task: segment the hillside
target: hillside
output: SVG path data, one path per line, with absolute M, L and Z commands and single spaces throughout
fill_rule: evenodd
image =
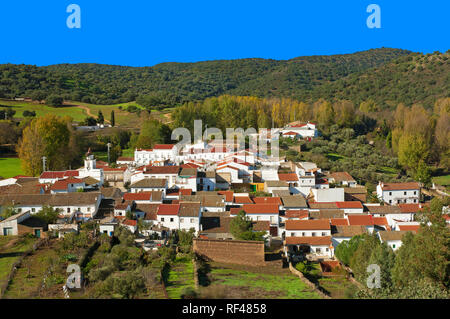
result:
M 165 63 L 150 67 L 132 67 L 89 64 L 65 64 L 42 67 L 6 64 L 0 66 L 0 97 L 10 98 L 20 96 L 33 96 L 44 98 L 51 94 L 63 95 L 65 99 L 100 104 L 117 104 L 135 100 L 139 95 L 157 93 L 169 104 L 179 104 L 186 101 L 199 100 L 209 97 L 225 94 L 254 95 L 263 97 L 276 96 L 287 96 L 305 99 L 311 97 L 312 91 L 324 85 L 329 85 L 348 76 L 359 74 L 369 69 L 378 67 L 412 52 L 404 50 L 383 48 L 342 55 L 301 57 L 282 61 L 262 59 L 249 59 L 210 61 L 194 63 Z
M 450 97 L 450 50 L 443 54 L 437 53 L 424 55 L 416 53 L 407 56 L 401 57 L 377 68 L 370 69 L 359 73 L 354 73 L 342 79 L 316 87 L 309 96 L 313 99 L 323 98 L 328 99 L 348 99 L 358 104 L 370 98 L 374 100 L 379 106 L 390 107 L 395 107 L 400 102 L 409 105 L 416 103 L 420 103 L 427 107 L 432 106 L 437 98 Z

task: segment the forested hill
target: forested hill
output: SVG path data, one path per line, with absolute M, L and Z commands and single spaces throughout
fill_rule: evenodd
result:
M 0 97 L 30 97 L 43 100 L 50 95 L 62 95 L 65 99 L 100 104 L 112 104 L 133 101 L 142 96 L 150 97 L 150 103 L 172 105 L 224 94 L 286 97 L 308 100 L 333 97 L 348 98 L 356 101 L 374 95 L 377 100 L 387 95 L 397 102 L 422 101 L 430 96 L 441 97 L 448 86 L 448 60 L 440 58 L 438 63 L 430 58 L 404 50 L 383 48 L 342 55 L 301 57 L 283 61 L 262 59 L 221 60 L 193 63 L 165 63 L 150 67 L 132 67 L 91 64 L 64 64 L 42 67 L 6 64 L 0 66 Z M 419 57 L 424 60 L 413 70 L 409 65 Z M 392 97 L 384 91 L 392 89 Z M 429 74 L 433 74 L 431 81 Z

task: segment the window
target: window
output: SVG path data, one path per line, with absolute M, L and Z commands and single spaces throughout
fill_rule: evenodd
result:
M 393 243 L 392 248 L 394 248 L 395 250 L 396 246 L 395 243 L 394 245 Z
M 407 194 L 406 190 L 404 193 L 405 197 Z
M 90 212 L 91 208 L 89 207 L 88 206 L 87 211 Z
M 389 204 L 392 204 L 392 200 L 389 200 Z
M 22 212 L 22 208 L 19 208 L 18 211 L 18 213 L 21 213 Z
M 321 251 L 321 249 L 320 248 L 316 248 L 316 253 L 320 253 Z
M 414 199 L 414 203 L 418 202 L 417 201 L 417 199 Z
M 316 236 L 316 233 L 314 232 L 312 232 L 311 236 L 314 237 Z
M 295 237 L 296 233 L 295 232 L 291 232 L 291 237 Z
M 184 222 L 184 218 L 180 218 L 180 223 L 183 223 Z
M 35 208 L 32 208 L 32 212 L 35 212 Z
M 322 236 L 326 236 L 326 232 L 322 232 Z
M 161 218 L 161 222 L 164 222 L 164 218 Z
M 389 196 L 392 196 L 392 192 L 389 192 Z
M 174 220 L 174 218 L 170 218 L 170 222 L 173 222 Z
M 71 210 L 69 206 L 67 209 L 67 213 L 70 213 Z
M 414 195 L 417 195 L 417 193 L 418 192 L 414 191 Z
M 195 223 L 194 222 L 194 218 L 191 218 L 190 221 L 191 224 Z
M 304 232 L 302 232 L 302 236 L 306 236 L 306 233 Z

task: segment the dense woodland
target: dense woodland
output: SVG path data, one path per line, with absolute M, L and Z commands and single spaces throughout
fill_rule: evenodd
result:
M 422 102 L 431 107 L 431 100 L 437 97 L 445 97 L 449 91 L 449 68 L 448 53 L 425 55 L 404 50 L 383 48 L 342 55 L 301 57 L 283 61 L 260 59 L 249 59 L 210 61 L 194 63 L 165 63 L 150 67 L 133 67 L 90 64 L 65 64 L 42 67 L 6 64 L 0 66 L 0 97 L 12 98 L 17 97 L 30 97 L 36 100 L 54 99 L 56 95 L 68 100 L 99 104 L 114 104 L 138 100 L 142 104 L 151 107 L 170 106 L 226 94 L 265 97 L 288 97 L 306 101 L 315 100 L 320 97 L 327 98 L 349 99 L 358 104 L 370 97 L 383 107 L 390 104 L 396 105 L 401 102 L 407 104 Z

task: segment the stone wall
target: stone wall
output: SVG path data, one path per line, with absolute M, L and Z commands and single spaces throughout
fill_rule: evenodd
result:
M 260 241 L 247 241 L 227 240 L 205 239 L 194 239 L 193 244 L 193 248 L 195 253 L 208 259 L 218 262 L 247 265 L 252 266 L 265 266 L 264 249 L 264 242 Z

